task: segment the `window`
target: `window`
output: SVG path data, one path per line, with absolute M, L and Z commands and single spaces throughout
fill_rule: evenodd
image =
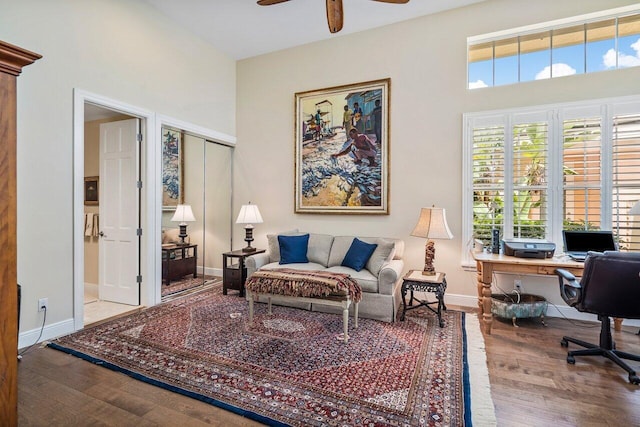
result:
M 622 8 L 598 14 L 599 18 L 587 15 L 560 22 L 542 24 L 531 27 L 469 38 L 468 43 L 468 88 L 473 89 L 601 71 L 622 68 L 640 66 L 640 10 L 636 8 Z
M 559 251 L 562 251 L 562 229 L 595 230 L 613 230 L 621 250 L 640 250 L 640 217 L 629 216 L 630 208 L 640 200 L 640 96 L 615 100 L 586 102 L 464 115 L 464 163 L 463 242 L 479 239 L 488 244 L 493 229 L 499 229 L 503 238 L 536 238 L 554 241 Z

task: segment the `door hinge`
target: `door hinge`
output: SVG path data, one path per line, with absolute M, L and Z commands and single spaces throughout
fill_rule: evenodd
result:
M 143 138 L 142 140 L 142 133 L 138 133 L 136 136 L 137 143 L 138 142 L 142 142 Z
M 136 282 L 139 284 L 142 283 L 142 276 L 140 275 L 139 274 L 136 278 Z
M 138 189 L 142 189 L 143 184 L 142 181 L 138 181 L 136 182 L 136 186 Z
M 142 229 L 140 228 L 139 227 L 136 231 L 136 235 L 138 236 L 142 236 Z

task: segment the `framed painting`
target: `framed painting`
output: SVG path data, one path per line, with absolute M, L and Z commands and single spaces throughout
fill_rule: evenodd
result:
M 379 80 L 310 91 L 295 93 L 295 213 L 344 214 L 389 214 L 389 127 L 390 79 Z
M 95 176 L 90 177 L 85 177 L 84 190 L 84 204 L 88 206 L 97 206 L 99 203 L 99 177 Z
M 183 204 L 184 200 L 184 169 L 183 142 L 182 133 L 173 129 L 162 127 L 162 202 L 163 210 L 174 210 L 178 204 Z

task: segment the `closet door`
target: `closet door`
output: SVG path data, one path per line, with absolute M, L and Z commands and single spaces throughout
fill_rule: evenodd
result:
M 0 258 L 0 418 L 2 425 L 17 425 L 17 355 L 19 318 L 17 293 L 16 208 L 16 102 L 16 78 L 21 72 L 23 67 L 32 63 L 42 56 L 0 41 L 0 112 L 0 181 L 4 184 L 0 186 Z

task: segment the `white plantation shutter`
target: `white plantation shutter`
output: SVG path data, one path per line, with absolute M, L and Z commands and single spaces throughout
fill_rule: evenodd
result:
M 558 253 L 562 251 L 562 229 L 612 230 L 621 250 L 640 251 L 640 216 L 630 216 L 630 209 L 640 201 L 640 96 L 631 96 L 622 98 L 479 113 L 464 114 L 464 159 L 463 238 L 466 245 L 475 238 L 489 245 L 492 229 L 499 228 L 503 237 L 546 238 L 556 243 Z M 464 263 L 470 263 L 470 258 L 466 250 Z
M 629 211 L 640 199 L 640 112 L 634 114 L 617 116 L 613 117 L 612 148 L 612 221 L 613 229 L 619 239 L 618 243 L 621 250 L 640 250 L 640 216 L 629 216 Z
M 484 241 L 490 240 L 491 231 L 495 228 L 502 230 L 504 223 L 503 212 L 504 204 L 505 156 L 505 131 L 503 125 L 492 125 L 472 128 L 472 170 L 473 206 L 473 226 L 474 236 Z
M 548 168 L 548 125 L 545 121 L 536 123 L 518 124 L 513 127 L 512 161 L 513 197 L 513 237 L 520 238 L 545 238 L 547 224 L 548 182 L 547 178 Z
M 562 160 L 563 178 L 563 229 L 571 229 L 593 230 L 601 228 L 601 166 L 602 162 L 601 121 L 600 117 L 569 119 L 563 122 Z

